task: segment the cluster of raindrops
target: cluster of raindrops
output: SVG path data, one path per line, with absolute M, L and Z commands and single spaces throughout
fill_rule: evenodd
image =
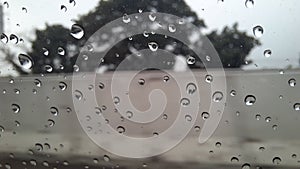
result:
M 16 34 L 10 34 L 9 36 L 4 33 L 1 33 L 0 37 L 0 41 L 5 44 L 6 44 L 10 41 L 11 43 L 16 45 L 17 44 L 20 42 L 23 42 L 23 39 L 18 37 Z

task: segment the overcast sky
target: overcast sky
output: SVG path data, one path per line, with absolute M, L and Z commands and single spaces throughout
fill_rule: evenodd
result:
M 250 57 L 258 67 L 253 65 L 246 67 L 251 69 L 264 68 L 283 68 L 288 65 L 292 65 L 299 68 L 300 42 L 300 37 L 299 33 L 300 27 L 300 0 L 254 0 L 254 4 L 253 8 L 246 8 L 244 0 L 224 0 L 224 2 L 218 3 L 217 0 L 185 0 L 197 14 L 201 19 L 202 17 L 208 27 L 208 31 L 215 29 L 221 30 L 224 26 L 239 22 L 239 30 L 247 31 L 249 35 L 253 35 L 252 30 L 254 26 L 261 25 L 264 30 L 263 36 L 259 38 L 263 45 L 255 49 L 251 52 Z M 68 0 L 7 0 L 9 7 L 5 4 L 6 0 L 1 0 L 4 10 L 4 28 L 7 35 L 13 33 L 19 35 L 25 39 L 25 44 L 18 44 L 21 48 L 20 51 L 25 50 L 26 46 L 26 40 L 32 40 L 33 30 L 37 28 L 43 28 L 45 23 L 52 24 L 62 24 L 68 28 L 73 24 L 72 19 L 76 19 L 79 15 L 84 14 L 91 10 L 98 4 L 98 0 L 75 0 L 77 5 L 70 4 Z M 271 49 L 273 55 L 268 58 L 264 57 L 263 52 L 266 49 Z M 61 5 L 65 5 L 68 11 L 61 10 Z M 28 11 L 22 10 L 24 6 Z

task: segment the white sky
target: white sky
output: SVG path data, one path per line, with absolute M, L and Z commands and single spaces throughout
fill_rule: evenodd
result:
M 258 68 L 283 68 L 290 64 L 299 68 L 300 38 L 299 32 L 300 28 L 300 0 L 254 0 L 255 4 L 253 8 L 245 8 L 245 0 L 226 0 L 222 3 L 217 3 L 217 0 L 185 0 L 197 14 L 201 18 L 203 18 L 209 30 L 216 29 L 220 30 L 225 26 L 238 22 L 240 30 L 247 31 L 249 35 L 252 35 L 252 28 L 256 25 L 261 25 L 264 29 L 264 34 L 260 39 L 263 45 L 253 50 L 250 56 L 258 66 Z M 19 44 L 20 52 L 26 49 L 21 49 L 28 47 L 26 41 L 33 39 L 33 30 L 37 28 L 43 28 L 45 23 L 52 24 L 61 24 L 70 28 L 73 23 L 71 20 L 78 18 L 79 15 L 84 14 L 91 10 L 98 4 L 98 0 L 75 0 L 77 5 L 70 4 L 68 0 L 7 0 L 9 7 L 3 6 L 4 12 L 4 22 L 5 34 L 9 35 L 12 33 L 16 34 L 25 39 L 25 44 Z M 272 56 L 268 58 L 263 57 L 263 51 L 266 49 L 272 49 Z M 67 6 L 67 11 L 60 10 L 61 5 Z M 28 12 L 22 11 L 22 7 L 26 7 Z M 254 65 L 246 67 L 255 69 Z M 6 0 L 0 0 L 2 5 Z

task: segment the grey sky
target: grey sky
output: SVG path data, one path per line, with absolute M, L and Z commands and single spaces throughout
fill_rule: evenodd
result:
M 208 27 L 207 32 L 213 29 L 221 30 L 226 25 L 231 25 L 238 21 L 240 30 L 247 31 L 249 35 L 253 35 L 252 30 L 254 26 L 261 25 L 264 29 L 264 35 L 259 38 L 263 45 L 255 49 L 251 52 L 250 57 L 258 67 L 255 67 L 253 64 L 247 67 L 252 69 L 263 68 L 283 68 L 290 64 L 295 67 L 299 66 L 299 57 L 300 49 L 299 45 L 300 39 L 299 33 L 300 27 L 300 22 L 299 18 L 300 10 L 300 0 L 290 0 L 286 1 L 280 0 L 254 0 L 254 8 L 245 8 L 245 0 L 225 0 L 221 3 L 218 3 L 217 0 L 185 0 L 191 6 L 192 10 L 196 11 L 199 17 L 203 18 Z M 37 1 L 31 0 L 8 0 L 9 7 L 3 6 L 4 10 L 4 18 L 5 34 L 9 34 L 14 33 L 25 39 L 24 43 L 19 45 L 19 49 L 13 49 L 18 52 L 25 52 L 25 48 L 30 48 L 27 41 L 35 37 L 32 37 L 34 29 L 44 27 L 45 23 L 52 24 L 62 24 L 68 28 L 73 24 L 72 19 L 76 19 L 79 15 L 84 14 L 93 9 L 97 4 L 99 0 L 75 0 L 77 5 L 70 4 L 68 0 L 41 0 Z M 263 52 L 266 49 L 271 49 L 273 55 L 268 58 L 264 57 Z M 67 6 L 67 11 L 60 10 L 61 5 Z M 21 8 L 23 7 L 27 8 L 27 13 Z M 0 0 L 1 4 L 6 1 Z

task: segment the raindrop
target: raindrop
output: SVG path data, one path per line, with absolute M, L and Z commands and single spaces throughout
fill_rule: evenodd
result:
M 245 162 L 242 166 L 242 169 L 250 169 L 251 168 L 250 164 L 246 163 Z
M 22 12 L 23 10 L 26 14 L 27 12 L 27 8 L 26 7 L 22 7 Z
M 9 8 L 9 5 L 7 1 L 6 0 L 3 4 L 5 6 L 7 7 L 5 8 Z
M 15 45 L 16 44 L 19 42 L 19 38 L 14 34 L 11 34 L 9 38 L 11 42 L 12 41 Z
M 43 145 L 39 143 L 36 143 L 35 145 L 35 149 L 38 151 L 43 151 Z
M 131 111 L 127 111 L 126 114 L 127 117 L 130 118 L 134 115 L 133 114 Z
M 212 97 L 214 102 L 219 102 L 223 99 L 223 95 L 222 92 L 221 92 L 218 91 L 214 93 Z
M 140 85 L 144 85 L 145 84 L 145 80 L 141 78 L 138 80 L 138 84 Z
M 215 145 L 217 148 L 220 148 L 222 144 L 220 143 L 222 142 L 216 142 Z
M 183 98 L 180 100 L 180 104 L 183 106 L 188 106 L 190 104 L 190 100 L 187 98 Z
M 79 90 L 75 90 L 74 93 L 74 95 L 77 100 L 81 100 L 83 97 L 83 95 Z
M 170 78 L 169 76 L 164 76 L 163 79 L 164 82 L 168 82 Z
M 186 60 L 189 65 L 194 64 L 196 60 L 195 59 L 193 56 L 188 56 L 187 60 Z
M 59 55 L 64 56 L 65 55 L 65 51 L 62 47 L 58 47 L 58 50 L 57 51 Z
M 262 27 L 263 26 L 257 25 L 259 26 L 255 26 L 253 29 L 253 33 L 255 37 L 261 37 L 263 35 L 264 31 Z
M 14 89 L 15 94 L 20 94 L 20 90 L 18 89 Z
M 295 103 L 293 107 L 294 107 L 294 110 L 299 111 L 300 111 L 300 103 Z
M 168 118 L 168 115 L 167 114 L 163 114 L 162 118 L 165 120 L 169 119 Z
M 274 164 L 279 165 L 281 162 L 282 161 L 280 157 L 274 157 L 272 161 L 273 163 Z
M 187 93 L 191 95 L 195 93 L 197 89 L 196 85 L 193 83 L 188 83 L 186 87 L 186 89 Z
M 288 82 L 289 86 L 294 87 L 295 87 L 296 83 L 296 80 L 293 78 L 291 78 L 291 80 L 290 78 Z
M 207 83 L 211 83 L 213 80 L 213 76 L 211 75 L 207 75 L 205 76 L 205 80 Z
M 116 96 L 113 98 L 114 105 L 115 104 L 119 104 L 120 102 L 120 98 Z
M 255 96 L 251 95 L 247 95 L 244 100 L 244 101 L 247 106 L 251 106 L 255 104 L 254 103 L 256 102 L 256 100 Z
M 279 74 L 283 75 L 284 74 L 284 70 L 280 69 L 279 72 Z
M 57 116 L 59 113 L 58 109 L 55 107 L 51 107 L 50 110 L 51 114 L 55 116 Z
M 254 0 L 246 0 L 245 2 L 245 6 L 248 8 L 253 8 L 254 6 Z
M 297 158 L 297 154 L 292 154 L 292 158 Z
M 151 21 L 155 21 L 156 17 L 152 12 L 151 14 L 148 15 L 150 16 L 148 16 L 150 20 Z
M 148 43 L 148 46 L 151 51 L 157 51 L 158 47 L 158 44 L 155 42 L 152 42 Z
M 77 5 L 76 4 L 75 0 L 69 0 L 69 3 L 73 3 L 73 6 Z
M 265 147 L 259 147 L 259 151 L 261 151 L 261 152 L 265 150 Z
M 238 157 L 232 157 L 231 160 L 231 162 L 239 162 L 239 161 Z
M 201 116 L 203 119 L 204 120 L 208 119 L 210 116 L 211 115 L 207 112 L 203 112 L 201 115 Z
M 260 120 L 261 119 L 261 115 L 260 114 L 256 114 L 255 118 L 256 120 Z
M 138 9 L 138 12 L 141 13 L 144 11 L 142 9 Z
M 207 55 L 206 58 L 206 59 L 209 63 L 211 61 L 211 57 Z
M 73 64 L 73 68 L 74 72 L 78 72 L 79 70 L 79 66 L 75 64 L 74 66 Z
M 201 126 L 195 126 L 194 129 L 195 132 L 199 132 L 201 128 L 199 127 Z
M 110 161 L 110 157 L 108 155 L 104 155 L 103 158 L 103 159 L 105 162 L 109 162 Z
M 32 61 L 31 57 L 25 54 L 19 54 L 18 57 L 19 62 L 22 67 L 22 68 L 27 69 L 31 69 L 33 65 L 33 61 Z
M 20 112 L 20 106 L 17 104 L 12 104 L 11 107 L 12 107 L 12 111 L 17 114 L 18 113 Z
M 42 49 L 44 56 L 48 56 L 49 54 L 49 50 L 45 48 L 42 48 Z
M 274 131 L 278 129 L 278 125 L 273 125 L 272 128 Z
M 62 10 L 65 12 L 67 11 L 67 7 L 65 5 L 61 5 L 60 8 Z
M 126 14 L 124 14 L 123 17 L 123 22 L 125 23 L 129 23 L 131 21 L 130 17 Z
M 172 33 L 174 33 L 176 30 L 176 28 L 174 24 L 170 24 L 168 27 L 168 30 Z
M 271 116 L 270 118 L 269 116 L 265 118 L 265 120 L 268 124 L 271 120 Z
M 105 85 L 104 84 L 100 82 L 98 86 L 99 86 L 100 89 L 104 89 Z
M 78 24 L 74 24 L 71 26 L 71 30 L 70 34 L 76 39 L 80 39 L 84 36 L 84 32 L 83 28 L 79 25 Z
M 47 126 L 52 127 L 55 125 L 55 121 L 51 119 L 48 119 L 47 122 L 48 122 Z
M 231 90 L 230 93 L 231 96 L 236 96 L 236 91 L 235 90 Z
M 192 117 L 189 115 L 185 115 L 185 119 L 187 122 L 191 122 L 192 121 Z
M 270 49 L 266 49 L 264 52 L 264 56 L 267 58 L 271 56 L 272 55 L 272 51 Z
M 66 90 L 67 86 L 67 84 L 63 82 L 59 82 L 58 87 L 59 85 L 59 87 L 62 91 Z
M 6 44 L 8 42 L 8 38 L 6 34 L 2 33 L 0 36 L 0 40 L 4 43 Z
M 19 121 L 16 120 L 15 122 L 15 126 L 19 127 L 21 125 Z
M 118 126 L 117 129 L 117 131 L 121 134 L 125 132 L 125 128 L 122 126 Z
M 4 132 L 5 130 L 5 128 L 4 127 L 0 125 L 0 132 Z
M 45 71 L 49 73 L 53 71 L 53 69 L 51 65 L 45 65 L 44 67 Z

